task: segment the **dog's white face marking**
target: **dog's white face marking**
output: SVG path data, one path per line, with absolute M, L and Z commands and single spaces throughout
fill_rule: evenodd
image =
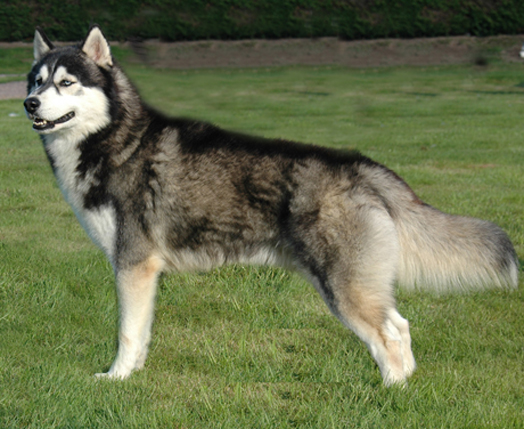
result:
M 60 66 L 51 74 L 47 65 L 43 65 L 36 76 L 32 91 L 29 96 L 38 100 L 40 104 L 37 110 L 32 114 L 28 114 L 29 118 L 34 120 L 33 127 L 40 135 L 58 135 L 67 130 L 68 141 L 78 141 L 98 131 L 110 123 L 108 100 L 100 88 L 83 86 L 79 79 L 73 74 L 69 73 L 66 67 Z
M 49 76 L 49 71 L 47 65 L 43 65 L 35 79 L 35 88 L 37 88 L 43 85 L 47 80 Z
M 67 69 L 63 66 L 59 66 L 53 76 L 53 82 L 58 91 L 60 95 L 75 94 L 78 90 L 78 85 L 77 78 L 73 75 L 68 73 Z

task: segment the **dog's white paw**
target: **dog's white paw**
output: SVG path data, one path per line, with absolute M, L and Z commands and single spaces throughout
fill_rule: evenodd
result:
M 97 373 L 93 376 L 97 379 L 120 380 L 123 380 L 127 378 L 130 374 L 120 374 L 115 372 L 109 371 L 105 373 Z

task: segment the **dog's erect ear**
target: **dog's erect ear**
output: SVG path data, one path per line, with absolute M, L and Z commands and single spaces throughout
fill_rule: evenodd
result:
M 54 48 L 54 46 L 45 34 L 41 28 L 37 27 L 35 31 L 34 42 L 34 56 L 35 62 L 39 61 L 45 54 Z
M 113 61 L 110 49 L 109 44 L 98 26 L 94 24 L 89 31 L 81 47 L 82 51 L 99 66 L 105 68 L 113 66 Z

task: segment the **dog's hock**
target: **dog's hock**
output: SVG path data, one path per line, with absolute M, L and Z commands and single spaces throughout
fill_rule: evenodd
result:
M 104 68 L 113 66 L 113 63 L 109 44 L 98 26 L 93 26 L 87 36 L 82 47 L 82 51 L 99 66 Z

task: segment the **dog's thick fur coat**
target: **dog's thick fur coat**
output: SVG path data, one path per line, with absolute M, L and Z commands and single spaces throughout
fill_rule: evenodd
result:
M 405 382 L 415 369 L 408 324 L 396 310 L 393 288 L 396 282 L 408 288 L 430 288 L 440 291 L 489 287 L 516 287 L 518 269 L 515 251 L 507 235 L 496 225 L 482 220 L 445 214 L 422 202 L 401 178 L 387 168 L 355 152 L 344 152 L 278 140 L 261 139 L 229 132 L 203 122 L 166 117 L 145 105 L 112 57 L 108 42 L 96 25 L 78 47 L 54 47 L 41 30 L 36 30 L 34 46 L 35 62 L 28 76 L 28 97 L 24 103 L 34 129 L 38 131 L 61 190 L 90 237 L 104 251 L 114 267 L 120 308 L 119 348 L 115 361 L 105 376 L 123 378 L 144 365 L 150 340 L 157 276 L 164 270 L 202 270 L 228 263 L 278 264 L 300 271 L 314 285 L 332 312 L 366 343 L 381 372 L 386 385 Z

